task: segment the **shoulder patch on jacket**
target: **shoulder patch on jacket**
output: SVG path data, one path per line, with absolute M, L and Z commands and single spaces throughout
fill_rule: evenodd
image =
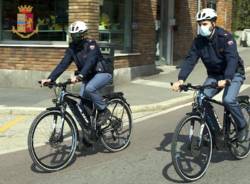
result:
M 226 43 L 229 45 L 233 45 L 234 44 L 233 40 L 230 40 Z
M 97 47 L 93 44 L 92 44 L 88 47 L 92 50 L 93 50 Z

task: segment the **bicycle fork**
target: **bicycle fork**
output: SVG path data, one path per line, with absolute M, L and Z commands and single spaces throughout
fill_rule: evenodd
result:
M 62 140 L 63 138 L 64 123 L 65 121 L 65 113 L 63 112 L 64 110 L 62 106 L 61 111 L 61 118 L 62 116 L 61 120 L 58 121 L 58 117 L 56 114 L 53 118 L 52 128 L 53 132 L 52 130 L 52 136 L 51 134 L 50 140 L 57 141 L 64 141 Z
M 202 137 L 205 125 L 203 122 L 200 127 L 200 130 L 199 130 L 197 138 L 198 138 L 198 145 L 200 148 L 202 141 Z M 191 142 L 194 135 L 194 119 L 193 121 L 192 119 L 191 124 L 189 131 L 189 139 Z

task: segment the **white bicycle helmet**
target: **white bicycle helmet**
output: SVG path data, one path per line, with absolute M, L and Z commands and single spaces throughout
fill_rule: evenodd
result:
M 74 22 L 70 25 L 68 29 L 69 33 L 83 33 L 87 31 L 88 29 L 88 28 L 85 22 L 81 21 L 76 21 Z
M 210 20 L 215 19 L 217 18 L 217 14 L 215 10 L 211 8 L 206 8 L 201 10 L 197 13 L 196 18 L 196 20 L 197 22 L 205 20 Z

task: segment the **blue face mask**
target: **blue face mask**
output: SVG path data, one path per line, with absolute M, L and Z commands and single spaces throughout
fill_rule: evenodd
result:
M 209 26 L 205 26 L 201 25 L 200 27 L 199 34 L 202 36 L 207 37 L 211 35 L 212 33 L 212 29 L 211 31 Z

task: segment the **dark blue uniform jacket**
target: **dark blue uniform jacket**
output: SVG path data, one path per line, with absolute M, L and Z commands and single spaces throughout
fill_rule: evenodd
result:
M 60 63 L 57 66 L 52 72 L 48 78 L 49 78 L 53 81 L 55 81 L 69 66 L 72 62 L 73 60 L 76 65 L 79 73 L 80 74 L 82 74 L 85 80 L 89 80 L 97 73 L 96 68 L 97 62 L 101 60 L 102 59 L 102 55 L 100 51 L 100 49 L 97 44 L 94 40 L 88 40 L 86 39 L 81 41 L 81 42 L 77 44 L 71 43 L 69 47 L 66 51 L 64 56 Z
M 243 75 L 245 74 L 243 62 L 238 53 L 236 43 L 231 34 L 223 29 L 216 26 L 214 36 L 210 39 L 198 35 L 194 40 L 191 48 L 181 67 L 178 78 L 180 80 L 186 80 L 188 76 L 191 72 L 199 59 L 201 59 L 207 70 L 208 76 L 222 76 L 223 79 L 227 79 L 231 80 L 236 72 L 240 73 Z

